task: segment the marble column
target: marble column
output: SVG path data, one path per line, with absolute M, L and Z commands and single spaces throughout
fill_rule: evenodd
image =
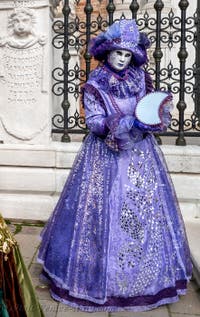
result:
M 50 142 L 51 128 L 51 88 L 50 84 L 51 80 L 51 54 L 52 50 L 50 37 L 51 31 L 51 24 L 49 12 L 49 0 L 0 0 L 0 15 L 1 27 L 0 50 L 0 58 L 1 62 L 0 69 L 0 138 L 6 143 L 46 144 Z

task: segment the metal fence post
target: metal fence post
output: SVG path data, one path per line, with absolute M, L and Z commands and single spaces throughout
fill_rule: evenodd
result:
M 195 113 L 199 120 L 200 120 L 200 0 L 197 0 L 197 19 L 196 24 L 197 22 L 196 33 L 196 66 L 195 83 L 194 91 L 195 95 Z
M 178 137 L 176 141 L 176 145 L 186 145 L 186 142 L 184 136 L 184 112 L 186 108 L 185 97 L 185 89 L 184 91 L 185 85 L 185 66 L 188 55 L 186 48 L 186 43 L 185 39 L 186 35 L 186 11 L 189 4 L 190 3 L 186 0 L 182 0 L 179 2 L 179 6 L 181 10 L 181 42 L 180 49 L 178 53 L 178 57 L 180 62 L 180 85 L 179 100 L 177 106 L 177 107 L 179 111 L 179 128 Z
M 70 137 L 68 133 L 68 113 L 70 105 L 68 98 L 68 75 L 69 61 L 70 57 L 68 45 L 68 40 L 69 36 L 68 31 L 68 24 L 70 11 L 69 0 L 65 0 L 63 9 L 64 21 L 64 50 L 62 56 L 63 61 L 64 65 L 64 98 L 62 103 L 62 107 L 64 112 L 63 116 L 64 118 L 64 133 L 62 136 L 61 141 L 64 142 L 70 142 Z
M 90 69 L 90 63 L 91 57 L 88 50 L 89 40 L 90 42 L 91 26 L 91 16 L 93 9 L 92 5 L 90 0 L 87 0 L 86 3 L 84 10 L 84 11 L 86 15 L 86 51 L 84 55 L 84 56 L 86 63 L 86 80 L 87 80 L 89 75 Z
M 115 10 L 115 6 L 113 0 L 110 0 L 106 8 L 108 13 L 109 20 L 109 24 L 110 26 L 113 22 L 113 15 Z
M 132 18 L 135 19 L 137 18 L 137 12 L 139 8 L 139 4 L 138 4 L 137 0 L 133 0 L 130 5 L 129 7 L 132 13 Z

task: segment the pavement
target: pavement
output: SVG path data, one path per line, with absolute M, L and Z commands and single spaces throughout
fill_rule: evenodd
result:
M 45 317 L 89 317 L 87 316 L 96 317 L 166 317 L 191 317 L 200 316 L 200 289 L 195 280 L 191 281 L 189 285 L 187 295 L 181 297 L 179 302 L 169 305 L 165 305 L 153 310 L 146 312 L 140 312 L 136 313 L 132 312 L 123 312 L 109 313 L 105 312 L 91 313 L 86 313 L 73 309 L 54 300 L 50 296 L 47 286 L 42 285 L 39 279 L 39 275 L 41 271 L 41 265 L 37 263 L 37 252 L 40 241 L 39 237 L 42 227 L 40 224 L 18 224 L 12 222 L 9 226 L 19 244 L 24 261 L 31 275 L 33 284 L 45 315 Z
M 200 289 L 200 249 L 199 245 L 200 237 L 200 218 L 196 218 L 186 221 L 185 223 L 187 235 L 190 248 L 191 256 L 193 264 L 193 276 L 194 276 L 199 287 Z

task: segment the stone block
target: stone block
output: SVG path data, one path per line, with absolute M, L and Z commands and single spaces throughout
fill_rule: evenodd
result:
M 69 175 L 70 171 L 68 168 L 68 170 L 66 169 L 59 169 L 61 170 L 56 170 L 56 193 L 60 193 L 62 191 L 65 184 Z
M 32 145 L 31 146 L 27 145 L 22 145 L 24 146 L 18 145 L 7 145 L 1 144 L 0 147 L 0 165 L 3 166 L 14 166 L 47 167 L 54 167 L 55 165 L 55 151 L 49 147 L 36 146 Z
M 200 174 L 171 174 L 172 180 L 174 184 L 178 198 L 182 201 L 182 200 L 185 201 L 189 200 L 190 201 L 196 201 L 200 200 Z
M 180 147 L 172 145 L 162 145 L 161 148 L 164 154 L 168 167 L 169 171 L 173 173 L 200 173 L 200 147 L 198 146 L 192 145 L 188 145 L 185 147 Z
M 75 158 L 77 154 L 76 152 L 71 153 L 61 152 L 57 152 L 56 159 L 56 167 L 59 168 L 71 168 L 73 164 Z
M 54 170 L 50 168 L 44 169 L 37 168 L 15 167 L 0 167 L 0 191 L 19 192 L 21 191 L 26 192 L 34 192 L 54 194 L 55 190 L 55 175 Z
M 198 204 L 194 202 L 190 201 L 186 202 L 180 201 L 179 203 L 182 215 L 185 221 L 187 221 L 197 218 L 199 218 L 199 211 Z
M 75 158 L 80 148 L 82 143 L 80 142 L 74 142 L 68 143 L 63 144 L 58 142 L 53 142 L 52 145 L 53 148 L 55 148 L 56 154 L 56 167 L 59 168 L 71 168 L 73 164 Z
M 44 195 L 38 194 L 40 195 L 26 194 L 28 195 L 22 194 L 10 194 L 0 193 L 0 204 L 1 212 L 5 218 L 15 219 L 32 220 L 37 220 L 46 221 L 49 217 L 52 212 L 57 201 L 58 197 L 54 196 Z

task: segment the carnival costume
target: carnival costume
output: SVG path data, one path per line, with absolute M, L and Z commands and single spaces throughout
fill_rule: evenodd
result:
M 73 307 L 77 307 L 84 311 L 118 311 L 122 310 L 143 311 L 155 308 L 160 305 L 177 301 L 178 295 L 185 294 L 187 284 L 192 270 L 188 245 L 183 222 L 172 183 L 161 151 L 154 138 L 153 131 L 162 131 L 169 123 L 169 112 L 163 113 L 162 123 L 157 128 L 141 124 L 134 115 L 136 105 L 141 98 L 153 90 L 150 77 L 141 67 L 147 60 L 146 49 L 149 44 L 148 39 L 138 31 L 135 20 L 121 20 L 112 25 L 109 29 L 92 40 L 90 51 L 92 55 L 103 63 L 93 71 L 83 89 L 83 99 L 87 125 L 90 131 L 83 144 L 76 158 L 70 174 L 53 213 L 43 231 L 38 260 L 43 264 L 43 273 L 50 281 L 50 288 L 53 298 Z M 132 51 L 132 62 L 124 71 L 116 72 L 108 62 L 106 58 L 110 51 L 119 49 Z

